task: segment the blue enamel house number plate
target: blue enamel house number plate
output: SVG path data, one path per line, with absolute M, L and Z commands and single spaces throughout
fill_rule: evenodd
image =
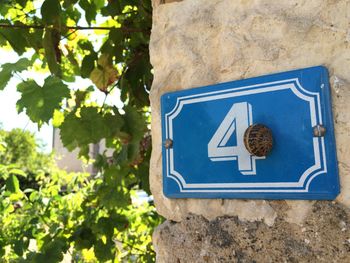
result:
M 321 66 L 309 68 L 209 86 L 164 94 L 161 99 L 162 120 L 163 160 L 163 193 L 170 198 L 252 198 L 275 199 L 333 199 L 339 194 L 339 184 L 329 82 L 327 69 Z M 257 124 L 263 124 L 270 132 L 270 141 L 263 130 L 248 132 L 249 128 Z M 266 145 L 270 146 L 270 153 L 261 155 L 255 152 Z M 250 149 L 248 141 L 253 143 Z

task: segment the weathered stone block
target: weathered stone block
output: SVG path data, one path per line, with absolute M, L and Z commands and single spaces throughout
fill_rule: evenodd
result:
M 151 92 L 153 150 L 150 169 L 151 188 L 158 212 L 169 220 L 156 231 L 154 241 L 160 262 L 316 262 L 349 262 L 349 232 L 348 228 L 350 199 L 350 59 L 350 0 L 285 0 L 281 1 L 267 0 L 186 0 L 181 2 L 155 6 L 150 48 L 151 63 L 154 67 L 154 80 Z M 324 64 L 329 70 L 332 90 L 333 108 L 341 185 L 341 193 L 335 202 L 293 201 L 189 199 L 168 199 L 163 195 L 162 180 L 160 96 L 166 92 L 207 85 L 307 67 Z
M 160 119 L 160 96 L 166 92 L 256 76 L 322 64 L 328 67 L 331 75 L 337 145 L 342 191 L 337 201 L 350 206 L 350 180 L 348 175 L 350 170 L 350 103 L 350 76 L 348 72 L 350 64 L 350 33 L 349 29 L 350 1 L 346 0 L 332 1 L 323 1 L 319 0 L 309 1 L 296 0 L 292 1 L 267 1 L 192 0 L 158 6 L 154 11 L 154 19 L 150 47 L 151 62 L 154 67 L 154 81 L 151 93 L 153 149 L 151 164 L 151 186 L 158 212 L 170 220 L 179 221 L 189 213 L 199 214 L 209 219 L 222 215 L 236 215 L 243 220 L 265 220 L 267 224 L 272 224 L 276 214 L 269 201 L 213 200 L 178 199 L 174 200 L 166 199 L 162 192 L 161 132 Z M 301 210 L 299 202 L 290 201 L 291 215 Z M 305 201 L 301 209 L 308 210 L 312 202 Z
M 179 263 L 196 262 L 225 262 L 229 263 L 240 262 L 336 262 L 350 262 L 350 245 L 349 210 L 342 205 L 325 202 L 316 202 L 312 207 L 311 211 L 305 219 L 303 228 L 285 221 L 283 212 L 279 214 L 272 228 L 261 222 L 242 222 L 236 217 L 219 217 L 210 221 L 201 216 L 189 215 L 180 223 L 167 221 L 157 229 L 153 236 L 157 258 L 157 262 Z

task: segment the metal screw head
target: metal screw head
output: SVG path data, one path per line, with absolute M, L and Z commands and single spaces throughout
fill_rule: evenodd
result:
M 313 129 L 313 133 L 314 137 L 321 137 L 325 136 L 326 130 L 326 128 L 322 125 L 319 124 L 319 125 L 314 126 Z
M 164 142 L 164 147 L 167 149 L 172 148 L 173 144 L 173 141 L 170 139 L 166 139 Z
M 273 138 L 271 130 L 266 126 L 262 124 L 254 124 L 250 126 L 249 126 L 245 132 L 244 135 L 244 144 L 249 153 L 256 156 L 261 157 L 268 155 L 271 150 L 272 150 L 273 144 Z

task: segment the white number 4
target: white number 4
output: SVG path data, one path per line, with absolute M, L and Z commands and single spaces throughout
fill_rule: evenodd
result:
M 245 148 L 243 139 L 245 130 L 252 124 L 252 106 L 246 102 L 233 104 L 233 105 L 218 128 L 208 144 L 208 156 L 211 161 L 224 161 L 237 160 L 238 164 L 238 170 L 245 175 L 256 175 L 256 165 L 255 163 L 256 159 L 263 159 L 266 157 L 259 157 L 251 155 Z M 236 146 L 226 146 L 229 139 L 235 131 L 236 135 Z

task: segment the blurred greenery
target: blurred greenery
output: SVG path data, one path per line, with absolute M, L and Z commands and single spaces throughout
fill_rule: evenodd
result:
M 49 155 L 43 153 L 44 145 L 36 141 L 32 133 L 18 128 L 16 128 L 8 132 L 4 130 L 0 130 L 0 136 L 2 144 L 2 148 L 0 150 L 0 163 L 4 165 L 16 164 L 24 170 L 30 173 L 41 169 L 45 169 L 49 170 L 52 166 L 54 164 L 53 159 L 51 154 Z
M 0 135 L 0 222 L 2 226 L 0 233 L 0 253 L 4 262 L 59 262 L 68 253 L 74 262 L 153 262 L 155 258 L 150 239 L 153 228 L 162 221 L 151 204 L 135 205 L 131 200 L 141 189 L 150 194 L 148 174 L 151 149 L 149 93 L 153 78 L 148 49 L 152 18 L 151 0 L 43 0 L 0 0 L 0 48 L 17 53 L 18 62 L 2 64 L 0 70 L 0 90 L 11 88 L 7 84 L 13 77 L 21 80 L 17 87 L 20 97 L 17 103 L 18 112 L 25 112 L 39 127 L 48 122 L 59 128 L 63 145 L 70 150 L 79 149 L 79 155 L 86 160 L 90 160 L 89 145 L 104 141 L 108 150 L 98 155 L 91 160 L 98 171 L 96 175 L 61 171 L 54 164 L 52 155 L 41 154 L 31 134 L 18 130 L 8 132 L 2 131 Z M 43 81 L 31 79 L 32 71 L 43 75 Z M 103 103 L 91 98 L 104 96 Z M 89 80 L 89 85 L 83 86 L 82 78 Z M 111 95 L 115 100 L 106 103 Z M 119 102 L 115 98 L 120 95 Z
M 35 140 L 34 135 L 26 131 L 15 129 L 9 132 L 0 130 L 0 158 L 7 161 L 0 163 L 0 225 L 0 255 L 4 262 L 61 262 L 65 254 L 69 255 L 73 262 L 102 262 L 110 260 L 117 262 L 154 262 L 155 256 L 151 242 L 151 236 L 154 227 L 158 225 L 162 219 L 157 215 L 154 206 L 146 202 L 129 202 L 130 200 L 120 200 L 114 196 L 113 191 L 98 193 L 106 199 L 96 197 L 96 193 L 103 184 L 103 178 L 100 174 L 95 176 L 85 173 L 71 173 L 58 169 L 54 163 L 53 155 L 44 154 L 38 151 L 39 146 Z M 128 191 L 137 201 L 137 191 Z M 108 172 L 111 177 L 115 176 L 113 169 Z M 104 201 L 104 209 L 98 203 Z M 15 147 L 19 141 L 22 147 Z M 28 180 L 34 188 L 29 187 Z

